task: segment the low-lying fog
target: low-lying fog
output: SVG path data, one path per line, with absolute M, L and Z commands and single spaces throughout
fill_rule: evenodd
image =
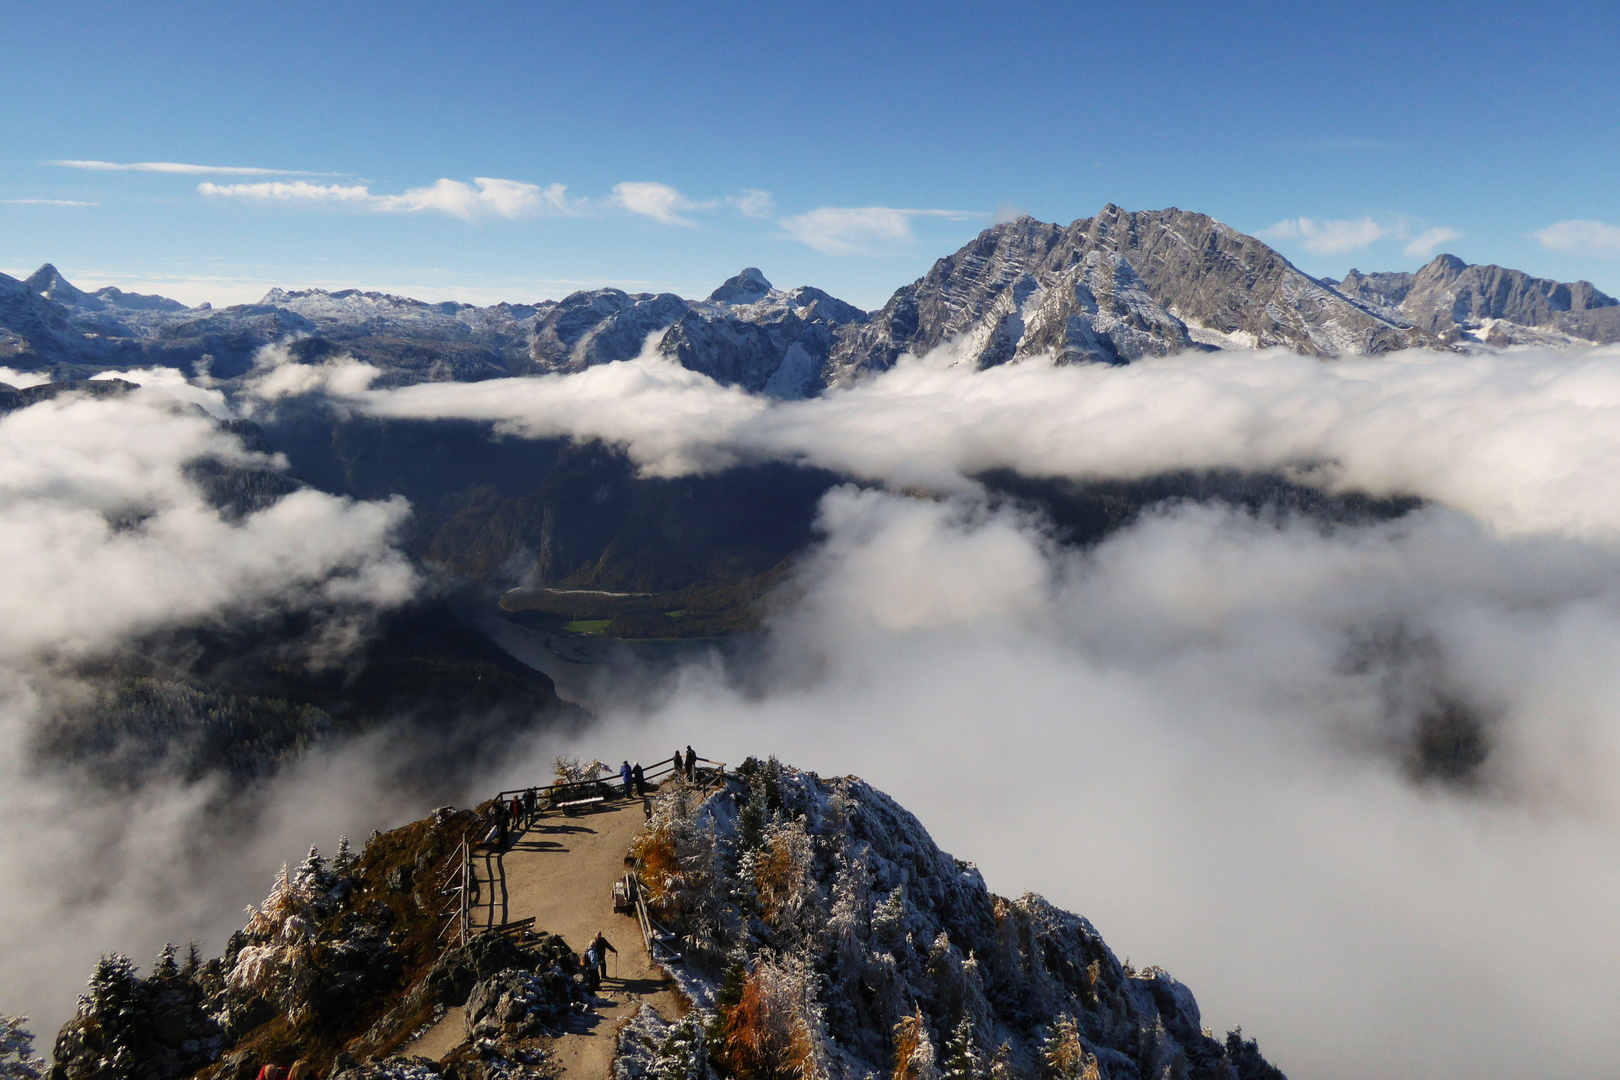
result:
M 1035 891 L 1090 917 L 1122 958 L 1162 965 L 1193 988 L 1213 1029 L 1239 1024 L 1291 1076 L 1593 1076 L 1620 1069 L 1611 1016 L 1620 988 L 1620 614 L 1620 349 L 1318 362 L 1277 354 L 1198 356 L 1112 368 L 1025 365 L 973 374 L 942 353 L 815 401 L 772 404 L 649 357 L 569 376 L 372 391 L 362 364 L 297 365 L 268 354 L 253 388 L 235 398 L 156 377 L 126 400 L 49 402 L 0 418 L 0 548 L 13 572 L 0 584 L 5 875 L 0 885 L 0 1010 L 35 1010 L 47 1042 L 99 952 L 119 948 L 147 964 L 164 941 L 200 935 L 214 951 L 285 858 L 424 813 L 418 793 L 390 788 L 387 738 L 320 751 L 252 795 L 260 815 L 228 829 L 204 811 L 220 782 L 168 783 L 114 795 L 31 763 L 26 743 L 72 686 L 61 665 L 173 619 L 222 618 L 279 604 L 359 625 L 354 612 L 399 602 L 416 584 L 391 540 L 404 508 L 301 493 L 238 523 L 221 520 L 183 479 L 188 457 L 239 452 L 170 402 L 182 394 L 219 412 L 273 409 L 279 397 L 317 392 L 373 415 L 483 417 L 513 437 L 605 438 L 660 476 L 769 457 L 805 461 L 867 480 L 823 500 L 823 538 L 772 618 L 768 644 L 745 672 L 704 656 L 591 702 L 603 721 L 576 741 L 536 740 L 462 798 L 542 777 L 554 752 L 651 761 L 688 742 L 713 759 L 769 754 L 824 773 L 857 773 L 893 794 L 999 892 Z M 1391 522 L 1351 525 L 1187 503 L 1163 507 L 1085 552 L 1057 544 L 1042 518 L 986 501 L 970 477 L 990 468 L 1087 479 L 1217 467 L 1281 472 L 1332 489 L 1421 495 L 1429 504 Z M 131 503 L 151 515 L 135 530 L 107 522 Z

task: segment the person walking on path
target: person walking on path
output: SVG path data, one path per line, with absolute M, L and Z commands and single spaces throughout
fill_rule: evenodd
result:
M 688 781 L 695 780 L 695 773 L 697 757 L 692 747 L 688 743 L 686 750 L 684 769 L 685 776 Z
M 641 797 L 645 795 L 647 790 L 645 775 L 642 767 L 638 760 L 632 767 L 632 779 L 637 797 Z
M 632 768 L 628 760 L 624 760 L 621 765 L 620 774 L 622 785 L 622 797 L 628 799 L 632 797 L 634 791 L 633 782 L 633 773 Z
M 599 969 L 599 975 L 602 979 L 607 977 L 607 967 L 606 954 L 610 952 L 617 953 L 616 948 L 611 945 L 599 929 L 589 946 L 589 952 L 594 953 Z

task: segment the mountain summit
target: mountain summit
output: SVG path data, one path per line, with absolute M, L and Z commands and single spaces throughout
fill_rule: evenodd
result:
M 746 267 L 701 300 L 604 288 L 531 304 L 432 304 L 375 292 L 272 289 L 259 303 L 212 310 L 108 288 L 85 293 L 47 263 L 23 282 L 0 274 L 0 363 L 22 369 L 57 368 L 61 377 L 85 377 L 108 368 L 161 365 L 190 370 L 206 356 L 215 377 L 240 376 L 263 344 L 292 337 L 316 339 L 304 349 L 337 347 L 383 370 L 389 384 L 575 371 L 636 356 L 648 348 L 726 384 L 786 399 L 807 396 L 887 370 L 901 357 L 955 341 L 976 368 L 1050 354 L 1059 362 L 1123 363 L 1185 351 L 1284 348 L 1309 356 L 1379 355 L 1409 347 L 1448 349 L 1522 343 L 1562 346 L 1620 341 L 1620 305 L 1587 282 L 1562 283 L 1443 255 L 1416 272 L 1349 273 L 1343 281 L 1310 277 L 1266 244 L 1204 214 L 1178 209 L 1128 211 L 1110 203 L 1095 216 L 1060 225 L 1024 217 L 989 228 L 869 313 L 810 286 L 778 290 L 757 267 Z
M 707 300 L 714 302 L 737 304 L 747 304 L 757 302 L 771 292 L 773 287 L 758 268 L 748 267 L 735 276 L 729 279 L 711 293 Z

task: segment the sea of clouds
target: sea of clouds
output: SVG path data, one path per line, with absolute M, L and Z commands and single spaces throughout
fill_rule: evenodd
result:
M 913 809 L 947 850 L 977 862 L 996 891 L 1034 890 L 1091 917 L 1118 953 L 1166 967 L 1193 988 L 1212 1027 L 1240 1023 L 1290 1075 L 1591 1076 L 1620 1067 L 1609 1024 L 1620 989 L 1620 930 L 1612 916 L 1620 863 L 1620 349 L 1424 354 L 1325 363 L 1280 353 L 1204 354 L 1109 367 L 1028 362 L 977 373 L 947 349 L 813 401 L 779 402 L 727 388 L 652 355 L 567 376 L 371 389 L 376 373 L 347 360 L 304 366 L 274 351 L 217 410 L 266 415 L 287 397 L 325 395 L 337 407 L 379 417 L 487 419 L 498 437 L 600 439 L 622 447 L 647 475 L 668 476 L 766 460 L 803 461 L 853 478 L 823 500 L 820 540 L 772 615 L 768 645 L 746 673 L 702 655 L 631 695 L 603 686 L 590 703 L 603 721 L 571 742 L 543 739 L 486 785 L 533 781 L 556 751 L 648 760 L 689 741 L 711 758 L 770 754 L 825 773 L 857 772 Z M 60 1010 L 97 951 L 219 933 L 301 845 L 422 812 L 384 782 L 371 744 L 316 754 L 277 782 L 276 807 L 228 857 L 193 833 L 207 787 L 175 784 L 117 797 L 110 815 L 19 756 L 55 652 L 103 648 L 166 619 L 225 618 L 260 605 L 397 604 L 414 586 L 392 537 L 405 508 L 301 492 L 237 523 L 205 507 L 180 468 L 195 455 L 245 453 L 176 400 L 202 391 L 155 379 L 137 395 L 116 401 L 63 399 L 0 417 L 0 476 L 0 523 L 0 549 L 24 557 L 62 530 L 48 591 L 3 584 L 7 792 L 8 860 L 31 880 L 3 887 L 6 1007 Z M 1166 504 L 1084 551 L 1062 543 L 1040 513 L 988 499 L 973 477 L 994 468 L 1040 477 L 1132 479 L 1183 468 L 1264 471 L 1330 490 L 1420 496 L 1426 505 L 1393 521 L 1351 524 L 1215 505 Z M 1446 707 L 1481 722 L 1491 752 L 1465 783 L 1424 779 L 1412 769 L 1413 732 Z M 105 510 L 136 492 L 162 527 L 130 537 L 105 526 Z M 200 592 L 176 581 L 170 560 L 196 565 Z M 58 610 L 104 596 L 100 619 Z M 56 932 L 62 910 L 84 919 L 77 932 Z

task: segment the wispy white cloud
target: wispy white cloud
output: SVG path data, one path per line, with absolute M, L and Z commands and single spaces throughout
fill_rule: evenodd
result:
M 97 160 L 60 159 L 43 162 L 50 166 L 92 171 L 124 171 L 192 175 L 275 176 L 321 176 L 328 177 L 348 175 L 340 173 L 239 166 L 223 166 L 159 161 L 122 163 Z
M 726 197 L 726 202 L 744 216 L 756 218 L 768 217 L 775 209 L 774 199 L 769 191 L 754 189 L 745 189 Z
M 1309 217 L 1300 217 L 1296 219 L 1286 219 L 1266 229 L 1261 230 L 1255 234 L 1264 240 L 1297 244 L 1310 254 L 1323 255 L 1359 250 L 1395 232 L 1393 227 L 1380 224 L 1369 217 L 1345 220 L 1321 220 Z
M 1620 258 L 1620 227 L 1592 220 L 1572 219 L 1559 222 L 1532 233 L 1532 237 L 1548 250 L 1584 257 L 1607 258 Z
M 912 223 L 917 217 L 938 217 L 953 220 L 966 220 L 979 215 L 966 212 L 931 209 L 909 209 L 875 206 L 871 207 L 821 207 L 803 214 L 781 219 L 780 224 L 789 238 L 823 253 L 836 256 L 883 255 L 908 246 L 915 240 Z
M 622 182 L 615 184 L 606 205 L 618 208 L 668 224 L 691 225 L 696 223 L 687 216 L 690 212 L 714 208 L 716 201 L 693 201 L 671 186 L 657 182 Z
M 1403 249 L 1407 255 L 1420 258 L 1429 258 L 1443 245 L 1460 238 L 1465 234 L 1457 230 L 1441 227 L 1429 228 L 1411 240 Z
M 10 199 L 0 199 L 0 204 L 15 205 L 39 205 L 69 207 L 86 207 L 97 206 L 100 202 L 92 201 L 39 198 L 12 198 Z
M 196 189 L 205 196 L 245 198 L 272 201 L 339 202 L 364 202 L 373 198 L 365 185 L 318 184 L 305 181 L 276 181 L 220 185 L 204 180 Z
M 521 181 L 476 176 L 470 185 L 460 181 L 441 179 L 426 187 L 411 189 L 398 196 L 378 196 L 378 210 L 413 212 L 431 209 L 467 220 L 483 216 L 514 218 L 537 216 L 573 216 L 585 212 L 585 200 L 569 199 L 565 185 L 554 183 L 544 187 Z
M 574 216 L 587 211 L 588 201 L 569 197 L 563 184 L 539 185 L 506 179 L 478 177 L 471 183 L 443 178 L 433 184 L 392 195 L 373 194 L 367 185 L 318 184 L 305 181 L 271 181 L 222 185 L 204 180 L 196 189 L 205 196 L 250 199 L 264 201 L 318 203 L 350 205 L 378 212 L 441 212 L 467 221 L 490 216 L 512 219 L 539 216 Z

